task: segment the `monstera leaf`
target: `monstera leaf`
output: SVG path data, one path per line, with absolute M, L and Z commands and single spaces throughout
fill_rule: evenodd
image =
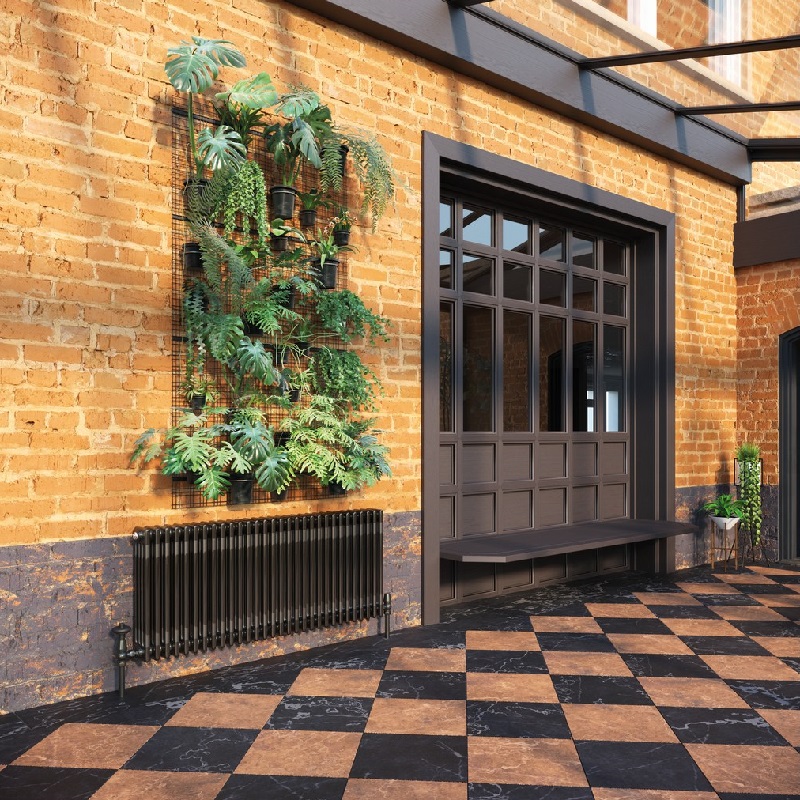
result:
M 214 130 L 204 129 L 197 134 L 197 157 L 200 162 L 214 171 L 235 166 L 246 158 L 246 149 L 242 142 L 239 134 L 227 125 L 221 125 Z
M 169 81 L 176 90 L 197 93 L 207 91 L 218 77 L 220 66 L 244 67 L 246 63 L 245 58 L 233 44 L 226 40 L 207 39 L 200 37 L 192 37 L 192 44 L 182 41 L 180 45 L 169 49 L 165 69 Z
M 279 97 L 270 77 L 265 71 L 250 78 L 239 81 L 232 87 L 230 91 L 217 93 L 216 98 L 229 105 L 233 104 L 242 106 L 252 109 L 262 109 L 274 105 L 278 102 Z

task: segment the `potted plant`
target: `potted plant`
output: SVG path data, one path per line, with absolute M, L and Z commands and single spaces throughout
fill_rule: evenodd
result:
M 365 305 L 359 296 L 347 289 L 321 293 L 317 300 L 317 311 L 322 327 L 327 331 L 334 334 L 344 342 L 349 343 L 355 338 L 365 337 L 370 345 L 374 345 L 377 338 L 387 342 L 389 338 L 386 331 L 389 321 L 386 317 L 376 314 Z
M 265 147 L 272 156 L 279 173 L 281 183 L 270 188 L 273 216 L 285 219 L 292 219 L 296 198 L 295 184 L 304 160 L 319 169 L 322 165 L 320 154 L 320 142 L 330 134 L 331 127 L 330 110 L 321 104 L 319 96 L 313 91 L 301 87 L 281 96 L 275 107 L 276 111 L 286 121 L 276 122 L 264 128 Z
M 742 506 L 740 501 L 733 499 L 732 495 L 728 494 L 720 494 L 713 500 L 708 502 L 704 505 L 704 509 L 709 515 L 716 526 L 720 531 L 725 531 L 730 529 L 739 522 L 742 511 Z
M 223 202 L 223 234 L 230 239 L 238 228 L 246 239 L 246 246 L 260 249 L 265 247 L 270 233 L 267 216 L 266 188 L 263 173 L 259 165 L 251 160 L 245 160 L 233 168 L 228 192 Z M 255 228 L 255 237 L 251 235 Z
M 353 220 L 348 209 L 344 207 L 340 207 L 332 221 L 333 225 L 333 234 L 335 243 L 341 247 L 345 246 L 349 244 L 351 228 L 353 224 Z
M 366 366 L 355 351 L 339 350 L 327 347 L 322 347 L 314 350 L 309 367 L 312 391 L 333 398 L 353 410 L 365 409 L 374 410 L 375 392 L 379 384 L 373 371 Z
M 195 131 L 194 102 L 195 96 L 203 93 L 210 89 L 217 78 L 221 66 L 243 67 L 247 63 L 244 57 L 230 41 L 192 37 L 191 44 L 183 41 L 176 47 L 169 48 L 165 68 L 168 79 L 176 91 L 187 93 L 187 120 L 189 157 L 194 166 L 193 181 L 202 181 L 206 167 L 213 171 L 230 166 L 245 157 L 246 150 L 238 133 L 224 123 L 213 131 L 207 127 L 199 131 Z
M 750 443 L 743 443 L 735 450 L 739 468 L 739 493 L 740 515 L 742 526 L 747 532 L 749 537 L 749 549 L 752 556 L 757 547 L 761 546 L 762 509 L 761 492 L 762 477 L 761 473 L 760 450 L 758 446 Z
M 321 232 L 317 232 L 317 237 L 309 242 L 316 256 L 312 258 L 312 265 L 317 272 L 319 283 L 323 289 L 335 289 L 340 252 L 353 251 L 352 246 L 337 246 L 333 233 L 333 227 L 330 222 Z
M 323 194 L 316 189 L 312 189 L 307 192 L 296 192 L 301 204 L 300 216 L 299 214 L 301 227 L 315 227 L 317 220 L 317 209 L 328 205 Z
M 217 93 L 214 103 L 220 122 L 238 133 L 245 148 L 249 148 L 250 141 L 255 130 L 265 126 L 264 110 L 278 102 L 279 97 L 268 74 L 263 72 L 250 78 L 239 81 L 230 90 Z

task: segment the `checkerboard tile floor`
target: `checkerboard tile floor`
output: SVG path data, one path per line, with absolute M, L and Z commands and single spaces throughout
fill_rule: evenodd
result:
M 111 694 L 0 716 L 0 799 L 5 800 L 54 799 L 147 800 L 424 800 L 771 800 L 800 797 L 800 570 L 757 565 L 740 572 L 691 571 L 675 581 L 631 575 L 574 586 L 553 587 L 522 596 L 483 601 L 448 611 L 443 624 L 339 645 L 295 655 L 130 689 L 124 702 Z

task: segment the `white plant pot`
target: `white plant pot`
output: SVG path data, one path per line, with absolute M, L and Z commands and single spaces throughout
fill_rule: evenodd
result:
M 711 516 L 711 519 L 720 531 L 727 531 L 734 527 L 739 521 L 738 517 L 727 518 L 723 517 Z

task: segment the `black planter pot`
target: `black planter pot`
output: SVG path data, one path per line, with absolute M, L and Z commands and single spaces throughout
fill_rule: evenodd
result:
M 206 393 L 198 394 L 193 394 L 190 399 L 190 406 L 195 415 L 200 415 L 205 407 L 207 398 Z
M 334 230 L 333 233 L 334 242 L 340 247 L 348 246 L 350 238 L 350 230 L 348 229 L 346 230 Z
M 296 188 L 289 186 L 274 186 L 270 188 L 270 200 L 273 218 L 279 218 L 285 220 L 293 219 L 296 200 Z
M 317 220 L 317 213 L 316 209 L 302 209 L 299 214 L 300 224 L 303 227 L 315 227 Z
M 281 502 L 285 501 L 288 495 L 288 488 L 278 492 L 270 492 L 270 500 L 273 502 Z
M 202 192 L 209 185 L 209 180 L 204 178 L 187 178 L 183 184 L 183 191 L 184 215 L 188 215 L 190 208 L 190 198 L 193 193 Z
M 346 495 L 347 491 L 340 483 L 336 482 L 330 482 L 328 486 L 329 493 L 333 496 L 342 496 Z
M 295 287 L 291 285 L 287 287 L 273 286 L 271 290 L 272 294 L 277 296 L 277 301 L 280 306 L 287 309 L 294 309 L 295 303 Z
M 274 252 L 283 252 L 287 250 L 289 244 L 289 240 L 287 236 L 277 236 L 271 235 L 271 247 Z
M 252 322 L 244 316 L 242 316 L 243 329 L 243 333 L 248 336 L 253 337 L 253 336 L 258 337 L 266 335 L 263 330 L 256 324 Z
M 254 475 L 240 475 L 231 477 L 230 488 L 228 492 L 228 505 L 234 505 L 251 504 L 253 501 L 253 491 L 255 480 Z
M 320 285 L 325 289 L 334 289 L 336 285 L 337 272 L 340 260 L 332 258 L 326 258 L 323 265 L 320 259 L 315 259 L 313 263 L 318 275 Z
M 202 252 L 199 243 L 195 242 L 186 242 L 183 246 L 182 253 L 183 265 L 185 273 L 201 273 L 203 270 L 203 263 Z

